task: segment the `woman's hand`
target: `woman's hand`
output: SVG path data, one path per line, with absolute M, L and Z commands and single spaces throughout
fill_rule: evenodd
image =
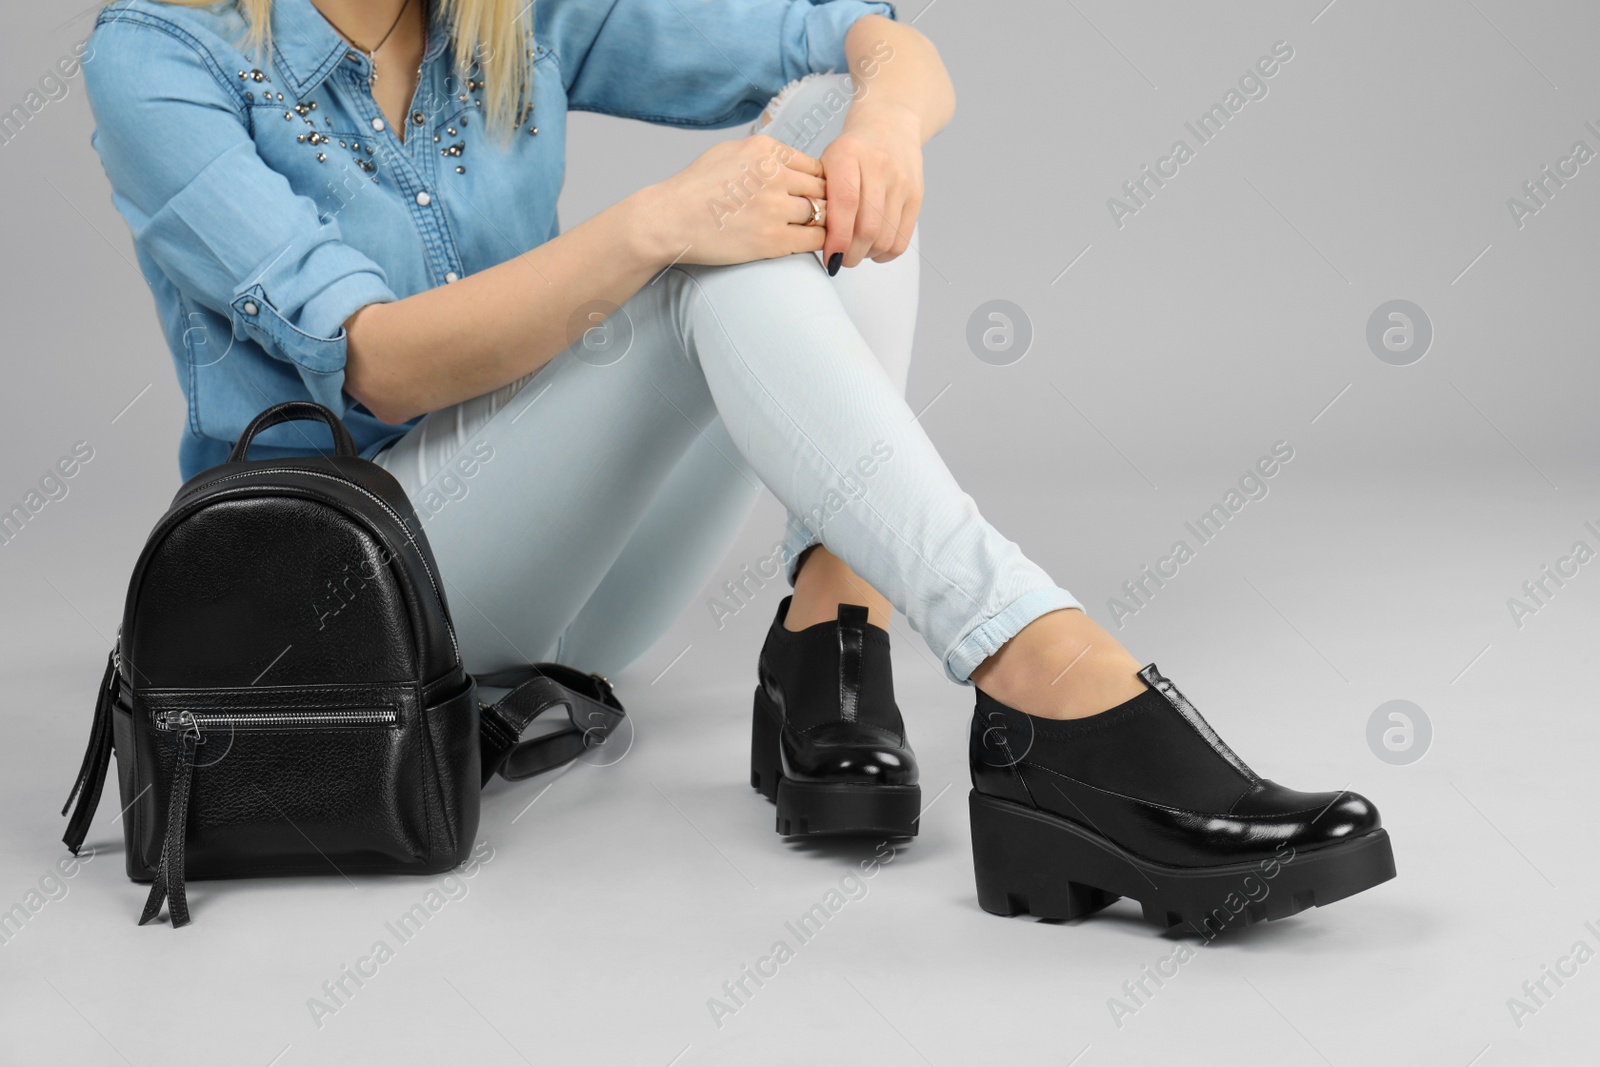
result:
M 909 109 L 862 100 L 854 105 L 840 134 L 824 149 L 821 159 L 827 187 L 826 240 L 823 246 L 824 260 L 833 274 L 840 264 L 853 268 L 866 258 L 885 263 L 906 252 L 923 199 L 922 152 L 922 119 Z
M 714 145 L 680 173 L 638 194 L 642 223 L 649 229 L 655 256 L 663 264 L 675 262 L 715 265 L 742 263 L 822 249 L 825 229 L 805 224 L 813 212 L 808 198 L 824 198 L 823 166 L 816 160 L 769 136 L 758 135 Z

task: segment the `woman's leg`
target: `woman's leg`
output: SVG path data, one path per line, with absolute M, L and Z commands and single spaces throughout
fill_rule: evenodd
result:
M 721 433 L 704 380 L 683 362 L 664 286 L 648 286 L 619 312 L 634 327 L 631 348 L 612 364 L 578 343 L 525 380 L 429 415 L 376 459 L 396 476 L 414 503 L 440 565 L 468 669 L 478 673 L 565 655 L 561 640 L 662 500 L 693 499 L 706 531 L 734 531 L 760 486 L 730 442 L 711 454 L 729 473 L 720 479 L 674 477 L 688 456 L 708 448 L 705 432 Z M 636 552 L 635 563 L 667 575 L 695 567 L 707 552 L 721 553 L 723 542 L 707 547 L 710 538 L 648 537 L 655 559 Z M 619 632 L 642 633 L 644 646 L 660 635 L 681 607 L 681 602 L 642 597 L 606 621 Z M 603 657 L 574 659 L 571 665 L 606 672 L 619 665 Z
M 847 315 L 859 331 L 896 392 L 904 397 L 912 354 L 920 277 L 920 256 L 915 235 L 906 254 L 884 265 L 869 260 L 830 279 Z M 783 625 L 794 631 L 833 619 L 841 602 L 868 606 L 870 622 L 887 630 L 890 607 L 888 600 L 821 544 L 819 533 L 808 527 L 800 516 L 788 515 L 783 558 L 789 561 L 788 576 L 795 593 Z
M 1079 603 L 982 518 L 970 497 L 957 485 L 909 408 L 887 379 L 814 258 L 800 257 L 720 268 L 674 267 L 659 282 L 672 292 L 675 318 L 681 323 L 684 355 L 700 369 L 731 439 L 774 495 L 821 536 L 830 550 L 893 602 L 945 663 L 950 678 L 964 683 L 971 671 L 1034 618 Z
M 960 681 L 1035 617 L 1078 603 L 981 518 L 969 496 L 961 491 L 847 315 L 826 274 L 814 258 L 800 256 L 723 268 L 673 268 L 624 306 L 635 336 L 626 356 L 606 364 L 586 362 L 582 346 L 566 351 L 526 382 L 431 415 L 380 458 L 417 502 L 443 572 L 471 670 L 484 671 L 549 656 L 618 560 L 684 455 L 719 414 L 737 451 L 726 460 L 748 465 L 788 509 L 820 532 L 831 550 L 894 602 L 946 663 L 950 678 Z M 675 548 L 665 545 L 660 566 L 673 566 Z M 672 616 L 653 621 L 659 633 Z
M 868 261 L 832 277 L 833 286 L 844 307 L 898 393 L 904 396 L 912 353 L 920 277 L 920 253 L 915 235 L 906 254 L 884 265 Z M 783 558 L 788 561 L 788 578 L 795 591 L 783 624 L 794 631 L 834 619 L 840 603 L 857 603 L 869 609 L 869 621 L 883 629 L 889 626 L 890 603 L 821 544 L 817 532 L 808 527 L 801 516 L 788 515 Z M 853 94 L 853 83 L 846 75 L 810 75 L 785 88 L 752 127 L 753 132 L 763 132 L 817 158 L 843 126 Z
M 659 635 L 658 618 L 676 618 L 702 587 L 754 505 L 760 490 L 752 472 L 727 460 L 737 453 L 718 421 L 712 421 L 683 458 L 636 529 L 636 534 L 561 640 L 557 656 L 564 662 L 604 673 L 617 673 L 646 651 Z M 896 390 L 904 396 L 912 353 L 921 272 L 915 237 L 911 249 L 899 259 L 883 264 L 868 261 L 829 280 L 843 307 Z M 781 555 L 789 581 L 797 587 L 786 622 L 793 630 L 834 618 L 840 602 L 868 605 L 874 624 L 887 629 L 889 602 L 823 547 L 801 520 L 790 514 L 785 525 Z M 850 95 L 850 80 L 842 75 L 811 75 L 785 88 L 752 127 L 814 156 L 840 131 Z M 661 545 L 677 545 L 673 566 L 662 566 Z
M 559 641 L 554 658 L 579 668 L 615 676 L 650 648 L 702 588 L 747 519 L 761 491 L 760 483 L 728 438 L 720 420 L 713 416 L 660 488 L 629 541 Z

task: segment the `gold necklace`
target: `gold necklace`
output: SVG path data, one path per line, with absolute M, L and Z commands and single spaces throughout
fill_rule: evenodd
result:
M 356 43 L 353 37 L 341 29 L 326 13 L 322 13 L 325 20 L 355 48 L 366 56 L 369 62 L 369 89 L 375 85 L 378 78 L 378 71 L 375 56 L 395 31 L 409 6 L 410 0 L 404 1 L 393 23 L 377 44 L 369 50 Z

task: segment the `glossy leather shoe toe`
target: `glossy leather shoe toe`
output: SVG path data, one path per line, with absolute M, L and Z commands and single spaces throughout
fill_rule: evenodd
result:
M 901 737 L 881 728 L 857 723 L 834 722 L 814 727 L 804 732 L 780 731 L 780 751 L 783 776 L 791 780 L 894 786 L 916 786 L 918 781 L 917 761 Z

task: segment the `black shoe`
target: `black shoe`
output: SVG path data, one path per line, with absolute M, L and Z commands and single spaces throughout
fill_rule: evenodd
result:
M 1391 844 L 1374 805 L 1357 793 L 1300 793 L 1259 777 L 1236 756 L 1182 694 L 1151 664 L 1138 673 L 1151 689 L 1099 715 L 1067 722 L 1032 717 L 978 692 L 970 745 L 972 837 L 979 904 L 990 913 L 1070 920 L 1096 912 L 1124 895 L 1141 902 L 1145 919 L 1165 927 L 1189 926 L 1208 938 L 1228 927 L 1283 917 L 1347 897 L 1395 877 Z
M 920 808 L 918 769 L 894 698 L 888 632 L 867 622 L 867 608 L 840 604 L 837 619 L 792 633 L 783 626 L 791 599 L 786 597 L 779 607 L 760 656 L 754 702 L 751 759 L 751 785 L 777 804 L 776 832 L 785 835 L 850 835 L 915 836 Z

